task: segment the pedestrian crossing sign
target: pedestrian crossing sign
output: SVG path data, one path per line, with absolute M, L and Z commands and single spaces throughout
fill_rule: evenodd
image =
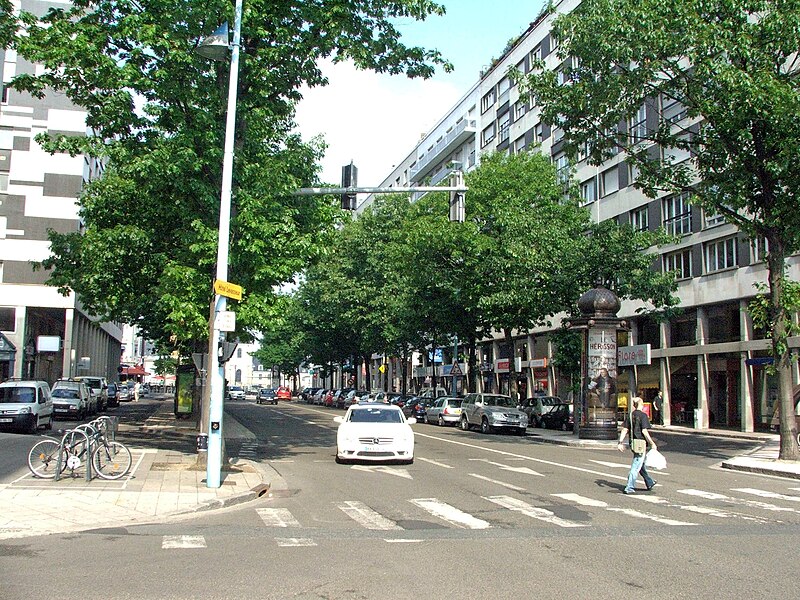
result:
M 450 372 L 451 377 L 452 376 L 463 376 L 463 373 L 458 362 L 454 362 Z

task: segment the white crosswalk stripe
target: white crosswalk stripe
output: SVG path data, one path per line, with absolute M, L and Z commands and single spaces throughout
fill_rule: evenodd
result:
M 458 527 L 472 529 L 486 529 L 492 527 L 488 522 L 477 518 L 435 498 L 430 498 L 426 499 L 413 499 L 409 501 L 434 516 L 444 520 Z
M 800 510 L 789 507 L 783 507 L 773 504 L 754 500 L 734 498 L 726 495 L 693 489 L 676 490 L 679 493 L 734 505 L 745 506 L 775 512 L 788 512 L 800 514 Z
M 309 538 L 275 538 L 277 545 L 281 547 L 310 547 L 317 546 L 316 542 Z
M 587 526 L 586 524 L 578 523 L 557 517 L 553 512 L 542 508 L 532 506 L 520 500 L 507 496 L 494 496 L 485 498 L 492 502 L 510 510 L 515 511 L 535 519 L 566 528 L 579 527 L 583 527 Z
M 403 528 L 399 526 L 393 521 L 383 516 L 363 503 L 356 501 L 348 501 L 338 505 L 339 509 L 365 528 L 373 530 L 402 530 Z
M 721 518 L 739 518 L 745 520 L 761 523 L 769 523 L 769 519 L 747 515 L 742 513 L 731 512 L 713 508 L 694 505 L 688 505 L 673 503 L 663 498 L 657 496 L 643 495 L 633 496 L 638 501 L 654 504 L 700 514 Z
M 483 480 L 512 490 L 522 492 L 526 489 L 512 484 L 489 478 L 475 473 L 470 473 L 469 475 L 475 478 Z
M 782 494 L 750 488 L 735 488 L 733 491 L 754 495 L 766 498 L 783 500 L 793 502 L 800 502 L 800 496 Z
M 580 505 L 599 508 L 603 508 L 608 511 L 621 513 L 634 518 L 650 520 L 666 525 L 675 526 L 691 526 L 697 524 L 688 522 L 665 518 L 652 514 L 643 512 L 628 508 L 624 508 L 612 507 L 607 503 L 575 494 L 553 494 L 553 496 L 574 502 Z
M 180 535 L 164 535 L 162 538 L 162 549 L 181 549 L 202 548 L 206 548 L 206 542 L 204 536 Z
M 267 526 L 272 527 L 302 527 L 295 517 L 291 513 L 289 509 L 283 508 L 258 508 L 256 511 Z

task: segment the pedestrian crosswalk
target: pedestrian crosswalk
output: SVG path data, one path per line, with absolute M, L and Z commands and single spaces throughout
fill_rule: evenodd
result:
M 732 488 L 728 494 L 688 488 L 630 495 L 600 493 L 589 495 L 570 492 L 547 494 L 534 498 L 525 494 L 521 497 L 508 494 L 467 497 L 470 507 L 458 506 L 457 502 L 435 498 L 410 498 L 381 505 L 386 513 L 362 500 L 341 500 L 325 503 L 313 510 L 301 504 L 290 507 L 259 507 L 254 509 L 266 529 L 274 533 L 273 543 L 279 547 L 313 547 L 331 538 L 331 531 L 341 532 L 349 526 L 373 533 L 363 534 L 390 543 L 414 543 L 435 537 L 442 529 L 461 530 L 503 530 L 542 527 L 576 529 L 598 526 L 629 526 L 637 521 L 658 526 L 688 528 L 696 526 L 729 523 L 761 524 L 798 523 L 800 495 L 795 488 L 787 488 L 786 493 L 752 488 Z M 163 536 L 162 549 L 206 548 L 204 536 Z M 321 528 L 319 523 L 326 523 L 330 529 Z M 409 528 L 413 530 L 413 536 L 406 536 Z

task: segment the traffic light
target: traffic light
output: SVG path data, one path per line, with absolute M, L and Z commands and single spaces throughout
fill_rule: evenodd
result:
M 465 193 L 462 191 L 450 191 L 450 205 L 449 220 L 452 222 L 464 223 L 465 219 Z M 451 172 L 449 180 L 450 187 L 463 187 L 464 183 L 463 172 L 459 170 Z
M 218 361 L 220 364 L 228 362 L 231 358 L 237 347 L 238 342 L 234 342 L 220 341 L 218 349 Z
M 357 187 L 357 169 L 351 161 L 351 163 L 342 167 L 342 188 Z M 344 210 L 354 211 L 356 207 L 356 194 L 342 194 L 341 199 L 341 208 Z

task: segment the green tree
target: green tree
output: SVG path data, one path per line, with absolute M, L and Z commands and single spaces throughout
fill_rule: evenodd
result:
M 659 191 L 688 192 L 697 205 L 713 214 L 721 214 L 753 240 L 765 240 L 768 247 L 768 317 L 781 406 L 781 459 L 798 459 L 789 352 L 784 341 L 794 330 L 786 296 L 786 258 L 800 249 L 800 213 L 797 209 L 800 174 L 797 152 L 800 142 L 798 63 L 800 8 L 796 3 L 770 0 L 691 0 L 669 3 L 652 0 L 586 0 L 571 13 L 557 17 L 552 28 L 565 76 L 560 84 L 557 72 L 543 71 L 529 77 L 527 84 L 542 106 L 543 119 L 564 129 L 567 150 L 589 147 L 596 163 L 622 149 L 640 174 L 635 184 L 653 198 Z M 660 104 L 661 117 L 634 127 L 643 105 L 653 115 Z
M 52 152 L 84 153 L 101 159 L 104 175 L 88 185 L 80 199 L 80 214 L 86 228 L 83 233 L 51 232 L 53 256 L 42 263 L 53 285 L 78 292 L 85 307 L 102 318 L 137 323 L 150 338 L 164 341 L 175 335 L 182 345 L 206 338 L 215 262 L 223 143 L 229 66 L 204 59 L 195 53 L 200 40 L 224 20 L 232 22 L 233 4 L 227 0 L 172 2 L 162 0 L 77 0 L 70 5 L 51 8 L 41 15 L 21 13 L 22 30 L 9 44 L 23 59 L 44 65 L 43 72 L 17 74 L 10 87 L 40 97 L 55 90 L 86 111 L 90 137 L 42 134 L 36 139 Z M 321 141 L 303 142 L 294 132 L 293 113 L 302 85 L 317 86 L 327 83 L 316 65 L 319 58 L 352 59 L 359 68 L 426 78 L 436 66 L 451 68 L 437 52 L 404 45 L 391 19 L 404 16 L 419 20 L 445 11 L 440 5 L 424 0 L 328 2 L 251 0 L 244 4 L 238 100 L 229 267 L 230 279 L 244 287 L 246 296 L 236 308 L 240 338 L 263 328 L 275 312 L 274 289 L 318 257 L 326 229 L 340 214 L 331 201 L 291 195 L 296 188 L 317 184 L 318 162 L 325 148 Z

